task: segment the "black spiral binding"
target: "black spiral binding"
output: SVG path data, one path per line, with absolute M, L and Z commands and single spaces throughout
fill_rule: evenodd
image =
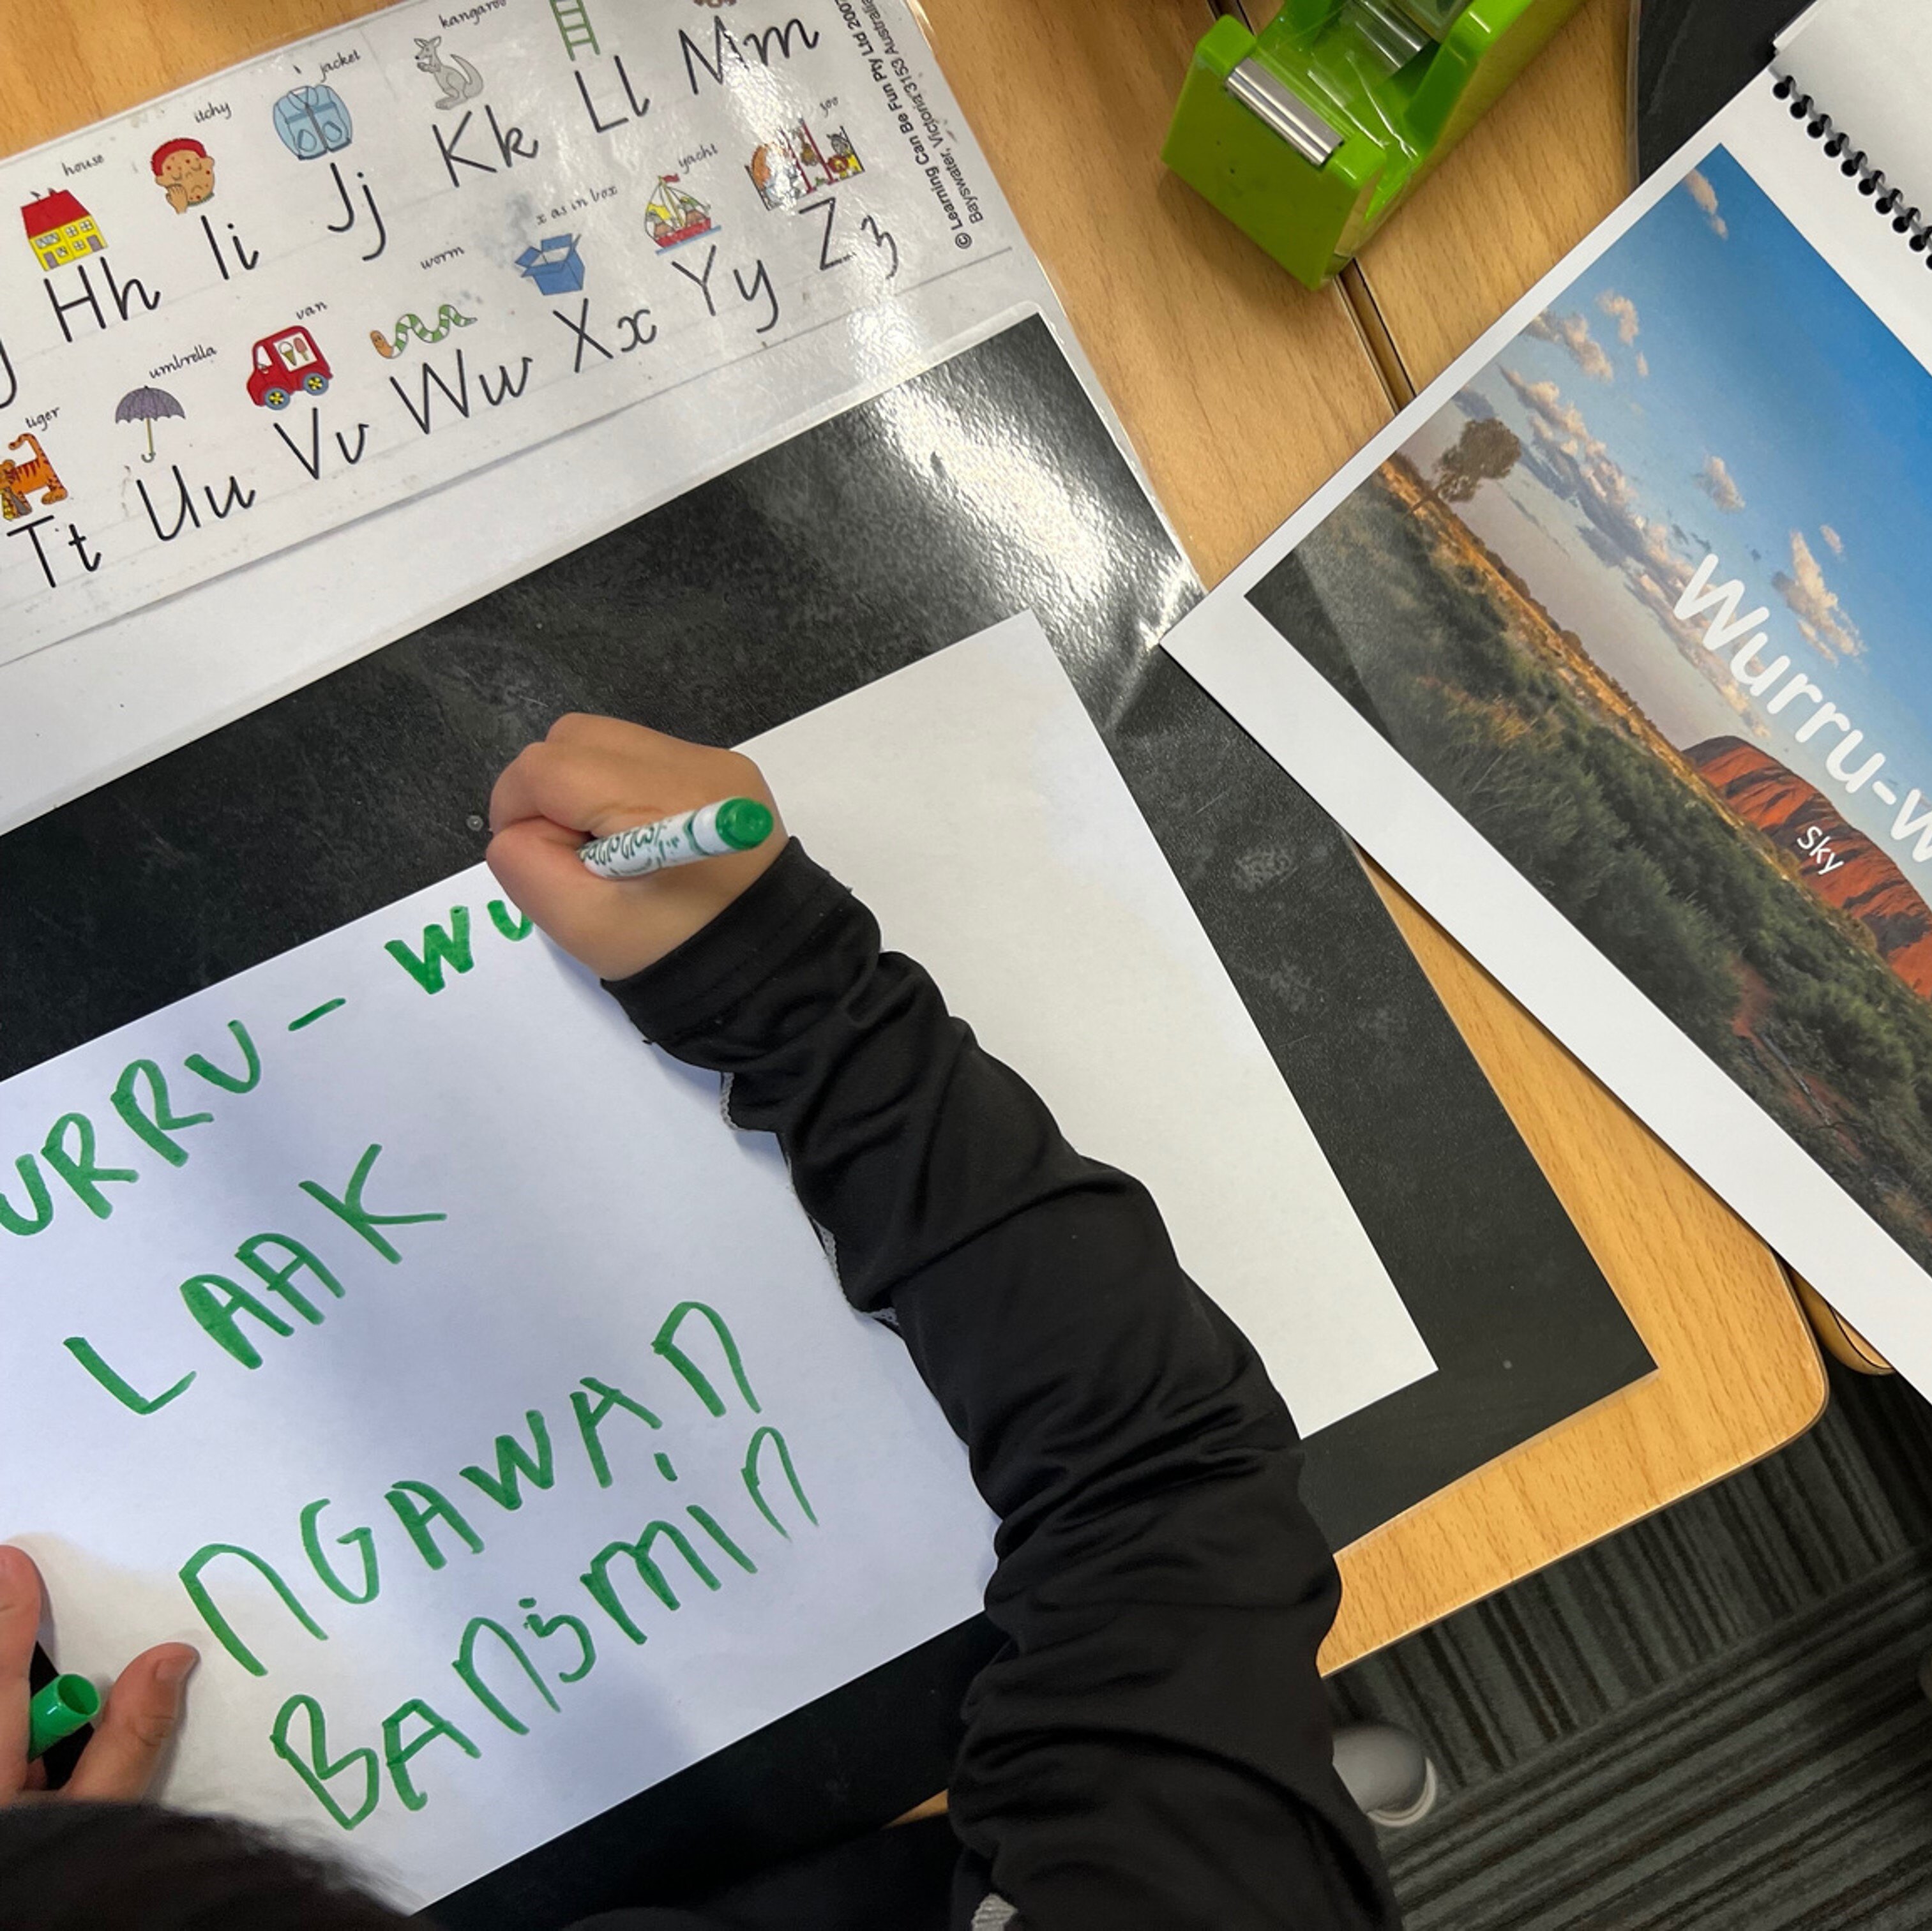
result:
M 1882 171 L 1869 166 L 1864 151 L 1852 149 L 1849 138 L 1818 106 L 1814 97 L 1800 91 L 1790 76 L 1779 76 L 1774 88 L 1774 97 L 1787 103 L 1792 118 L 1805 122 L 1804 132 L 1810 138 L 1822 143 L 1825 154 L 1838 162 L 1840 172 L 1847 178 L 1856 178 L 1859 193 L 1873 201 L 1875 213 L 1889 217 L 1894 233 L 1909 238 L 1908 245 L 1932 270 L 1932 228 L 1916 206 L 1905 206 L 1901 191 L 1888 185 Z

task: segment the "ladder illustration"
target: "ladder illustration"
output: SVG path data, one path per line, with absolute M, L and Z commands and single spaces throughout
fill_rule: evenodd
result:
M 584 0 L 550 0 L 551 10 L 571 61 L 574 64 L 579 47 L 587 46 L 594 55 L 601 52 Z

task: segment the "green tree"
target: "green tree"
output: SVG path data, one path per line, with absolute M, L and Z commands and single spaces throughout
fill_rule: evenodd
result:
M 1472 500 L 1483 481 L 1502 479 L 1509 474 L 1523 453 L 1519 437 L 1499 418 L 1490 417 L 1468 421 L 1456 442 L 1438 460 L 1435 495 L 1446 503 L 1462 503 Z

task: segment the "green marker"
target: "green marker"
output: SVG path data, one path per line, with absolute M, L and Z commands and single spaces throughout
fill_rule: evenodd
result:
M 716 802 L 675 816 L 590 841 L 580 849 L 579 856 L 587 868 L 602 878 L 621 880 L 642 877 L 668 868 L 755 849 L 769 838 L 776 822 L 770 808 L 756 800 L 740 797 Z
M 94 1720 L 101 1708 L 101 1698 L 90 1679 L 74 1673 L 56 1676 L 32 1699 L 29 1707 L 28 1762 L 40 1759 L 49 1749 Z

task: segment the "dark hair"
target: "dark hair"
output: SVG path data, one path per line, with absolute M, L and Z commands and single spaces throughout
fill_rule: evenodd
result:
M 155 1807 L 46 1802 L 20 1804 L 0 1810 L 0 1931 L 392 1931 L 410 1921 L 377 1902 L 339 1869 L 256 1828 L 228 1819 L 177 1813 Z

